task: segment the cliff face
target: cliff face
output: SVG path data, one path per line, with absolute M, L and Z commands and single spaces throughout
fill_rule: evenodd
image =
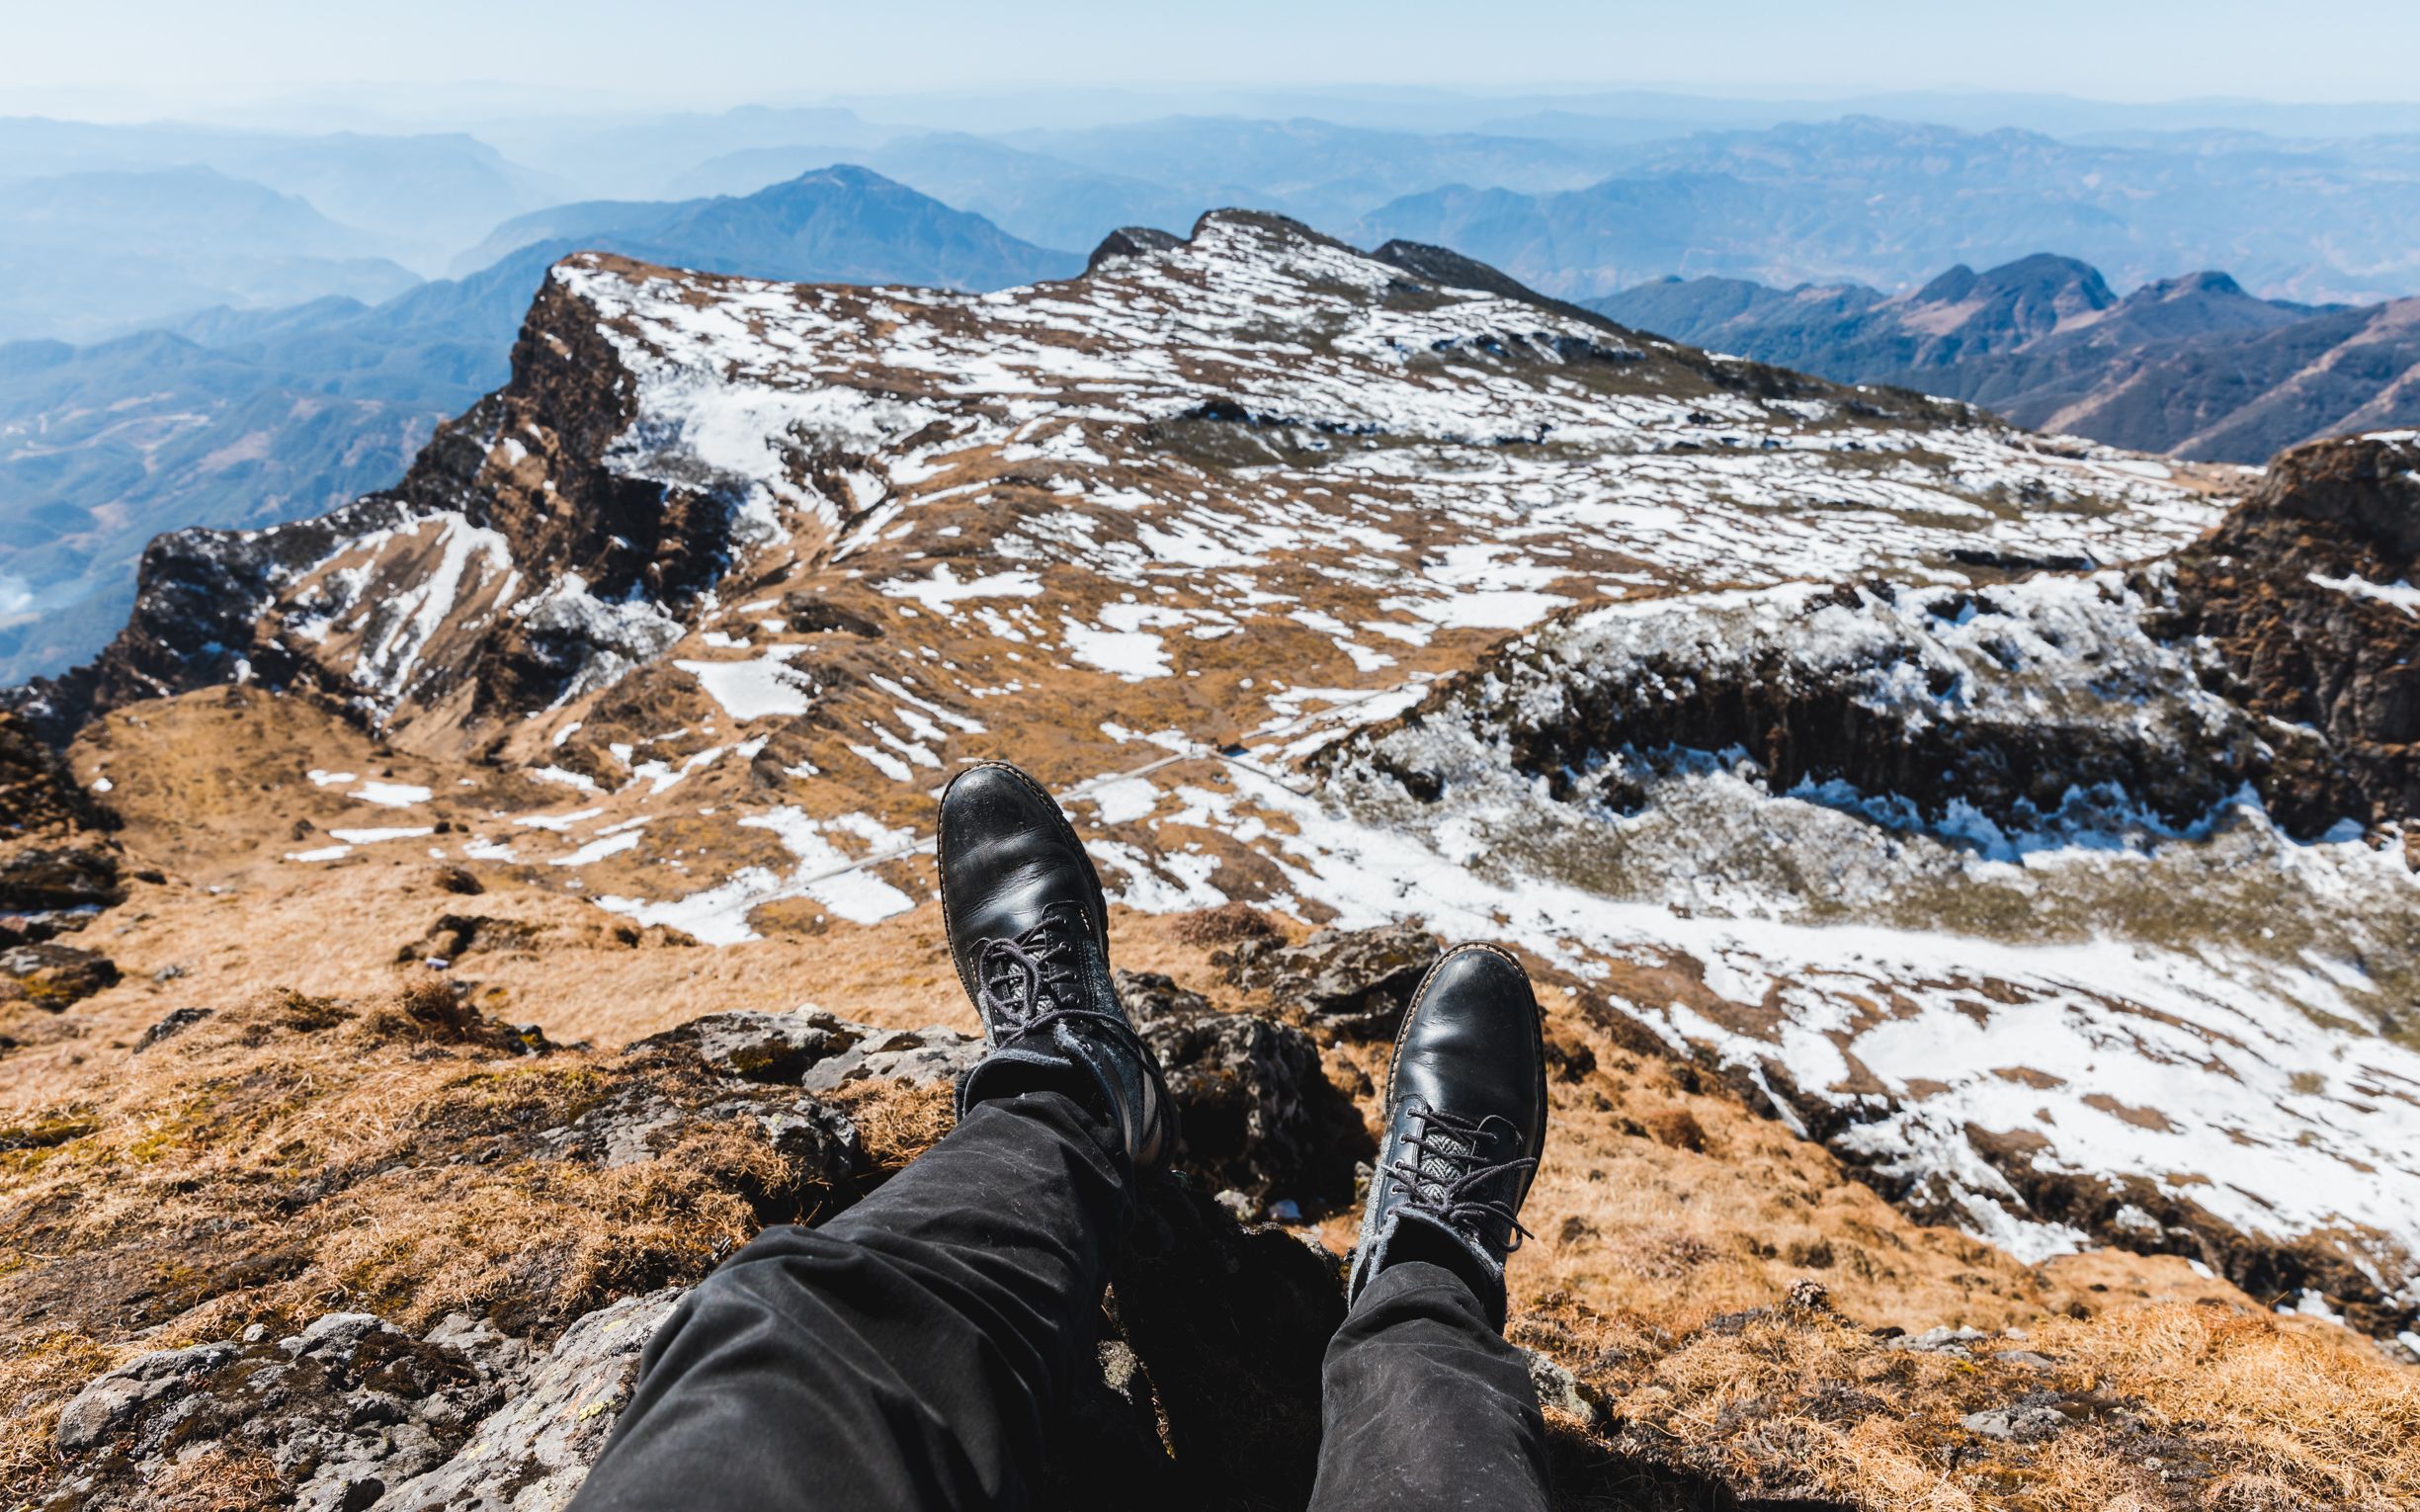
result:
M 159 538 L 145 553 L 129 626 L 94 664 L 34 688 L 26 708 L 54 737 L 128 702 L 238 680 L 316 688 L 379 725 L 429 715 L 449 730 L 553 701 L 586 676 L 593 685 L 661 650 L 677 632 L 675 614 L 696 602 L 732 560 L 733 502 L 703 477 L 695 488 L 620 475 L 605 462 L 635 415 L 633 384 L 593 318 L 558 284 L 542 289 L 513 352 L 513 382 L 441 430 L 397 485 L 324 517 L 257 532 L 186 531 Z
M 2259 717 L 2316 732 L 2269 794 L 2271 803 L 2306 833 L 2344 816 L 2365 823 L 2392 822 L 2420 812 L 2420 592 L 2411 585 L 2420 566 L 2420 441 L 2405 433 L 2301 448 L 2278 458 L 2260 488 L 2211 535 L 2178 556 L 2175 615 L 2166 631 L 2208 640 L 2224 672 L 2220 684 L 2229 698 Z
M 511 384 L 449 426 L 396 488 L 303 526 L 162 542 L 136 619 L 100 664 L 26 703 L 70 742 L 34 806 L 110 869 L 99 892 L 44 909 L 0 1019 L 0 1447 L 9 1495 L 119 1506 L 188 1464 L 231 1504 L 530 1505 L 574 1483 L 597 1435 L 536 1428 L 627 1383 L 622 1338 L 759 1223 L 835 1211 L 936 1135 L 974 1023 L 942 957 L 930 852 L 934 793 L 963 759 L 1009 756 L 1061 795 L 1113 891 L 1117 961 L 1188 1106 L 1190 1193 L 1165 1194 L 1082 1413 L 1117 1475 L 1067 1500 L 1299 1504 L 1317 1361 L 1400 994 L 1445 936 L 1506 940 L 1544 981 L 1555 1060 L 1554 1133 L 1517 1278 L 1515 1337 L 1538 1356 L 1574 1503 L 1809 1497 L 1875 1505 L 1955 1466 L 1961 1495 L 2186 1504 L 2252 1469 L 2226 1362 L 2322 1373 L 2381 1424 L 2399 1409 L 2380 1351 L 2415 1324 L 2412 990 L 2420 981 L 2395 711 L 2407 441 L 2300 455 L 2239 509 L 2241 477 L 2028 436 L 1919 395 L 1849 388 L 1643 339 L 1433 248 L 1366 255 L 1268 215 L 1219 213 L 1189 238 L 1114 237 L 1082 278 L 985 295 L 758 283 L 585 256 L 557 266 L 523 331 Z M 2315 1422 L 2260 1442 L 2287 1484 L 2337 1485 Z M 2286 646 L 2335 679 L 2308 715 L 2287 708 Z M 297 1368 L 274 1407 L 241 1395 L 273 1350 Z M 2168 1386 L 2152 1336 L 2194 1341 L 2190 1381 Z M 1285 1321 L 1213 1350 L 1228 1314 Z

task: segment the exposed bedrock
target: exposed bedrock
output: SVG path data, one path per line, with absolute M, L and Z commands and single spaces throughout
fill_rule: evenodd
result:
M 2420 812 L 2420 593 L 2411 586 L 2420 562 L 2420 439 L 2406 434 L 2307 445 L 2280 456 L 2260 488 L 2215 531 L 2178 555 L 2173 610 L 2154 624 L 2164 638 L 2201 638 L 2218 669 L 2212 683 L 2253 715 L 2314 730 L 2319 737 L 2282 753 L 2279 774 L 2266 790 L 2273 809 L 2300 834 L 2342 815 L 2378 823 Z
M 2281 459 L 2260 491 L 2209 537 L 2176 555 L 2128 571 L 2045 573 L 1989 588 L 1865 583 L 1708 594 L 1585 610 L 1514 640 L 1399 723 L 1348 748 L 1424 799 L 1464 775 L 1471 742 L 1496 748 L 1487 759 L 1544 779 L 1555 796 L 1636 808 L 1647 778 L 1696 752 L 1746 756 L 1770 789 L 1842 800 L 1896 799 L 1928 823 L 1966 829 L 1977 816 L 2006 831 L 2035 830 L 2075 809 L 2123 809 L 2171 829 L 2188 829 L 2249 784 L 2288 833 L 2306 839 L 2345 819 L 2378 825 L 2420 812 L 2420 595 L 2408 585 L 2420 547 L 2420 443 L 2374 438 L 2307 446 Z
M 400 699 L 428 707 L 466 687 L 472 717 L 548 704 L 603 655 L 633 663 L 661 650 L 667 630 L 601 608 L 634 601 L 676 610 L 693 602 L 729 567 L 735 501 L 717 479 L 700 475 L 692 486 L 626 474 L 615 450 L 639 418 L 634 383 L 593 311 L 551 278 L 537 296 L 514 349 L 511 381 L 439 429 L 400 483 L 321 516 L 256 531 L 191 529 L 158 536 L 143 553 L 129 624 L 95 662 L 9 695 L 37 734 L 62 745 L 86 719 L 128 703 L 233 680 L 319 687 L 368 715 L 384 716 Z M 399 551 L 319 582 L 305 579 L 342 552 L 375 548 L 387 531 L 409 534 L 446 515 L 507 557 L 527 598 L 467 643 L 449 643 L 389 689 L 364 689 L 322 665 L 330 623 L 368 643 L 395 640 L 398 627 L 428 611 L 429 581 L 459 577 L 460 544 L 442 534 L 423 551 Z

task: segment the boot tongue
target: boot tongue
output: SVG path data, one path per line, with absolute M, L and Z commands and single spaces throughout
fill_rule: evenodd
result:
M 1477 1138 L 1474 1131 L 1442 1124 L 1432 1115 L 1424 1128 L 1423 1152 L 1417 1171 L 1415 1194 L 1420 1206 L 1439 1209 L 1451 1200 L 1451 1185 L 1477 1164 Z
M 1517 1133 L 1502 1119 L 1490 1116 L 1474 1123 L 1431 1107 L 1422 1115 L 1416 1142 L 1417 1162 L 1408 1171 L 1410 1189 L 1406 1210 L 1468 1240 L 1507 1250 L 1517 1246 L 1519 1236 L 1527 1233 L 1518 1221 L 1515 1205 L 1500 1195 L 1505 1179 L 1532 1165 L 1528 1160 L 1495 1158 L 1514 1143 Z

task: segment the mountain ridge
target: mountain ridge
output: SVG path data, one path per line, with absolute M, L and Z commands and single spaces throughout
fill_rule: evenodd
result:
M 1661 281 L 1589 302 L 1589 306 L 1635 326 L 1853 381 L 1897 383 L 1980 404 L 2027 426 L 2078 434 L 2139 450 L 2253 464 L 2308 439 L 2420 421 L 2410 376 L 2420 356 L 2408 333 L 2419 303 L 2404 299 L 2365 308 L 2253 298 L 2230 275 L 2210 271 L 2155 281 L 2117 297 L 2096 270 L 2076 259 L 2036 254 L 1979 274 L 1961 265 L 1898 296 L 1859 285 L 1803 286 L 1784 292 L 1737 280 Z
M 0 617 L 0 682 L 63 670 L 104 643 L 136 590 L 130 574 L 142 543 L 164 526 L 250 523 L 315 513 L 398 475 L 435 425 L 507 378 L 510 346 L 548 266 L 583 240 L 559 237 L 516 250 L 464 279 L 426 283 L 376 306 L 330 298 L 292 309 L 207 311 L 176 323 L 174 334 L 203 348 L 156 372 L 144 368 L 138 344 L 115 343 L 73 350 L 0 348 L 0 486 L 25 509 L 0 552 L 0 587 L 20 582 L 29 607 Z M 1078 271 L 1080 259 L 1016 242 L 983 222 L 869 173 L 814 174 L 754 196 L 659 208 L 623 230 L 584 239 L 679 262 L 783 277 L 997 286 Z M 162 384 L 162 374 L 189 367 L 194 381 Z

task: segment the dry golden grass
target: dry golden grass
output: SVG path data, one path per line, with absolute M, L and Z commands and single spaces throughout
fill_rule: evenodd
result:
M 1985 1340 L 1966 1355 L 1901 1350 L 1828 1312 L 1780 1308 L 1722 1319 L 1677 1336 L 1648 1313 L 1563 1302 L 1515 1325 L 1536 1344 L 1581 1360 L 1580 1375 L 1618 1418 L 1615 1448 L 1676 1461 L 1753 1494 L 1824 1498 L 1875 1508 L 2006 1509 L 2391 1507 L 2420 1495 L 2420 1378 L 2386 1365 L 2363 1344 L 2259 1314 L 2174 1302 L 2118 1309 L 2089 1320 L 2044 1319 L 2023 1340 Z M 2067 1425 L 2031 1443 L 1990 1438 L 1961 1426 L 1965 1415 L 2024 1403 L 2057 1409 Z
M 460 1014 L 442 987 L 429 986 L 361 1006 L 280 991 L 222 1010 L 139 1054 L 95 1053 L 50 1103 L 0 1105 L 0 1129 L 48 1132 L 0 1151 L 0 1507 L 31 1495 L 42 1477 L 44 1441 L 63 1395 L 127 1354 L 229 1336 L 254 1321 L 285 1329 L 328 1310 L 374 1310 L 417 1331 L 456 1309 L 492 1313 L 506 1326 L 542 1334 L 613 1297 L 697 1279 L 768 1222 L 811 1217 L 828 1196 L 812 1174 L 769 1146 L 746 1118 L 681 1123 L 654 1155 L 612 1168 L 564 1155 L 538 1136 L 636 1087 L 679 1108 L 730 1093 L 727 1085 L 690 1086 L 697 1065 L 574 1051 L 526 1056 L 494 1044 L 493 1028 Z M 932 1121 L 920 1107 L 864 1099 L 894 1162 Z

